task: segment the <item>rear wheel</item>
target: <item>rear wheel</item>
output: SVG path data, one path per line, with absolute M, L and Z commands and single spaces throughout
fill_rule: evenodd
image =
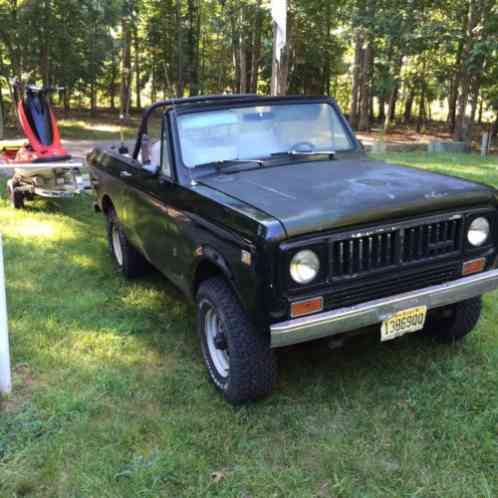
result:
M 428 317 L 428 321 L 425 330 L 429 335 L 435 338 L 438 342 L 445 343 L 452 343 L 461 340 L 466 336 L 474 329 L 478 322 L 481 314 L 482 304 L 482 297 L 477 297 L 458 303 L 435 310 L 432 315 Z
M 107 229 L 109 246 L 118 268 L 125 277 L 129 278 L 133 278 L 141 276 L 147 272 L 148 268 L 148 264 L 144 257 L 131 245 L 121 227 L 115 211 L 112 208 L 107 215 Z
M 7 185 L 8 195 L 9 195 L 9 199 L 11 206 L 15 209 L 24 209 L 24 194 L 16 188 L 12 181 L 9 181 Z
M 222 277 L 214 277 L 202 283 L 197 294 L 197 324 L 203 355 L 211 380 L 230 403 L 238 404 L 254 400 L 270 394 L 276 379 L 277 372 L 275 354 L 270 348 L 268 336 L 255 330 L 230 287 Z

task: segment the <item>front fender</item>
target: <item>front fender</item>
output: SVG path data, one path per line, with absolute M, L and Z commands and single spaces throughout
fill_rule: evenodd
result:
M 233 290 L 248 317 L 258 329 L 268 330 L 268 315 L 264 297 L 264 282 L 261 282 L 255 269 L 256 262 L 255 260 L 256 254 L 253 248 L 231 250 L 228 255 L 222 254 L 219 250 L 208 245 L 204 245 L 196 249 L 196 257 L 193 263 L 191 296 L 194 300 L 199 283 L 205 278 L 221 274 Z M 242 250 L 250 252 L 251 256 L 251 264 L 243 263 L 242 258 Z

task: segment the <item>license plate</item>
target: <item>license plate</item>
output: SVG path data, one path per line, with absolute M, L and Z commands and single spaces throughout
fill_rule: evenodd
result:
M 381 341 L 386 341 L 400 337 L 406 334 L 422 330 L 425 324 L 427 313 L 427 306 L 420 306 L 400 311 L 382 322 L 381 331 Z

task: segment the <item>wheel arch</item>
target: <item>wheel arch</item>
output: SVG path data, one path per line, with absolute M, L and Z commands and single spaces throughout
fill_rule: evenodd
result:
M 195 299 L 198 289 L 202 282 L 212 277 L 220 276 L 225 278 L 238 296 L 233 280 L 233 274 L 225 258 L 216 250 L 209 246 L 202 247 L 202 255 L 195 261 L 193 273 L 193 277 L 191 291 L 192 297 Z
M 250 318 L 254 325 L 263 330 L 267 330 L 268 319 L 265 310 L 264 302 L 254 287 L 249 285 L 237 267 L 231 267 L 225 257 L 213 248 L 205 245 L 202 249 L 202 253 L 195 262 L 192 274 L 192 280 L 190 296 L 195 302 L 198 289 L 202 282 L 210 278 L 213 278 L 218 276 L 224 278 L 228 285 L 232 290 L 240 305 L 245 311 Z M 246 271 L 252 271 L 248 266 Z M 237 264 L 232 260 L 233 265 Z

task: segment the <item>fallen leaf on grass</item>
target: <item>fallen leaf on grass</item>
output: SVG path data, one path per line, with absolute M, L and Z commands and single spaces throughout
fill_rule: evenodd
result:
M 216 471 L 211 474 L 211 479 L 212 477 L 213 482 L 218 483 L 224 480 L 226 477 L 224 470 L 219 470 L 221 471 Z
M 329 498 L 331 495 L 329 489 L 328 491 L 329 482 L 327 481 L 325 481 L 320 484 L 320 487 L 317 493 L 317 497 L 322 498 Z

